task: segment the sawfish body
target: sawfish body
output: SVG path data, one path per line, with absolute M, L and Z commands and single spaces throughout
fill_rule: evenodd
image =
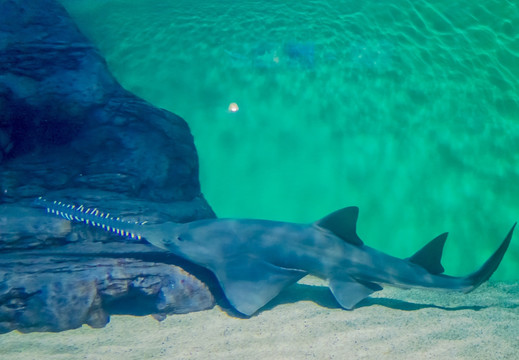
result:
M 487 280 L 498 267 L 509 245 L 515 225 L 511 229 L 501 245 L 479 270 L 465 277 L 455 277 L 442 274 L 441 256 L 447 233 L 438 236 L 409 259 L 400 259 L 383 253 L 365 245 L 356 233 L 358 207 L 348 207 L 337 211 L 312 224 L 300 224 L 265 220 L 243 219 L 210 219 L 181 224 L 172 222 L 150 225 L 123 221 L 101 213 L 96 209 L 87 209 L 58 202 L 49 202 L 40 198 L 37 202 L 49 211 L 70 220 L 81 221 L 130 238 L 143 238 L 150 243 L 206 268 L 214 273 L 231 305 L 244 315 L 252 315 L 277 295 L 286 287 L 308 274 L 328 280 L 330 289 L 340 305 L 346 309 L 351 309 L 359 302 L 385 285 L 407 288 L 415 287 L 469 292 Z

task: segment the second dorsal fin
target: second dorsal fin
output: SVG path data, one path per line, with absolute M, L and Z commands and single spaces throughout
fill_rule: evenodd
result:
M 358 236 L 356 232 L 356 225 L 359 211 L 358 207 L 351 206 L 353 207 L 348 207 L 338 210 L 315 222 L 315 225 L 330 231 L 337 236 L 349 243 L 358 246 L 362 246 L 363 242 Z
M 440 274 L 444 272 L 444 269 L 441 263 L 441 260 L 443 249 L 448 233 L 443 233 L 432 240 L 412 256 L 413 257 L 408 258 L 409 261 L 422 267 L 432 274 Z

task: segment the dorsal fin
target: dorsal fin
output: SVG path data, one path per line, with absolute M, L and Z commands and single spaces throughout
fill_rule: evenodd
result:
M 448 233 L 443 233 L 432 240 L 407 260 L 422 267 L 432 274 L 440 274 L 444 272 L 444 269 L 441 263 L 441 260 L 443 249 Z
M 359 211 L 358 207 L 347 207 L 336 211 L 317 221 L 314 224 L 322 228 L 329 230 L 337 236 L 349 243 L 358 246 L 362 246 L 363 242 L 358 236 L 356 232 L 356 225 Z

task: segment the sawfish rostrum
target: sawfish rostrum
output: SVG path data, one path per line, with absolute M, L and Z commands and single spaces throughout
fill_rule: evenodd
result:
M 431 241 L 410 258 L 400 259 L 383 253 L 365 245 L 356 232 L 358 207 L 346 207 L 310 224 L 301 224 L 264 220 L 242 219 L 215 219 L 201 220 L 183 224 L 175 223 L 151 224 L 127 222 L 103 213 L 96 209 L 88 209 L 58 202 L 52 202 L 39 198 L 36 204 L 46 207 L 48 211 L 70 220 L 83 222 L 131 238 L 144 239 L 157 247 L 162 248 L 210 270 L 214 273 L 231 305 L 239 312 L 250 316 L 276 296 L 286 287 L 308 274 L 328 280 L 330 289 L 338 302 L 344 309 L 351 309 L 362 300 L 385 285 L 407 288 L 426 288 L 470 292 L 489 279 L 499 265 L 509 245 L 516 224 L 514 224 L 497 250 L 476 272 L 464 277 L 446 276 L 440 260 L 448 233 L 441 234 Z

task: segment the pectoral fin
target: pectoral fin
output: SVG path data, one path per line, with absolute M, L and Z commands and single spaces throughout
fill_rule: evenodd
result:
M 381 286 L 375 283 L 363 282 L 362 283 L 350 278 L 345 279 L 330 279 L 329 286 L 334 296 L 340 305 L 345 309 L 350 310 L 362 300 L 374 292 L 382 290 Z
M 243 256 L 223 264 L 222 267 L 212 269 L 216 276 L 227 298 L 233 307 L 241 313 L 248 316 L 253 314 L 276 296 L 286 287 L 297 281 L 307 274 L 305 271 L 284 268 L 276 266 L 257 258 L 250 256 Z

